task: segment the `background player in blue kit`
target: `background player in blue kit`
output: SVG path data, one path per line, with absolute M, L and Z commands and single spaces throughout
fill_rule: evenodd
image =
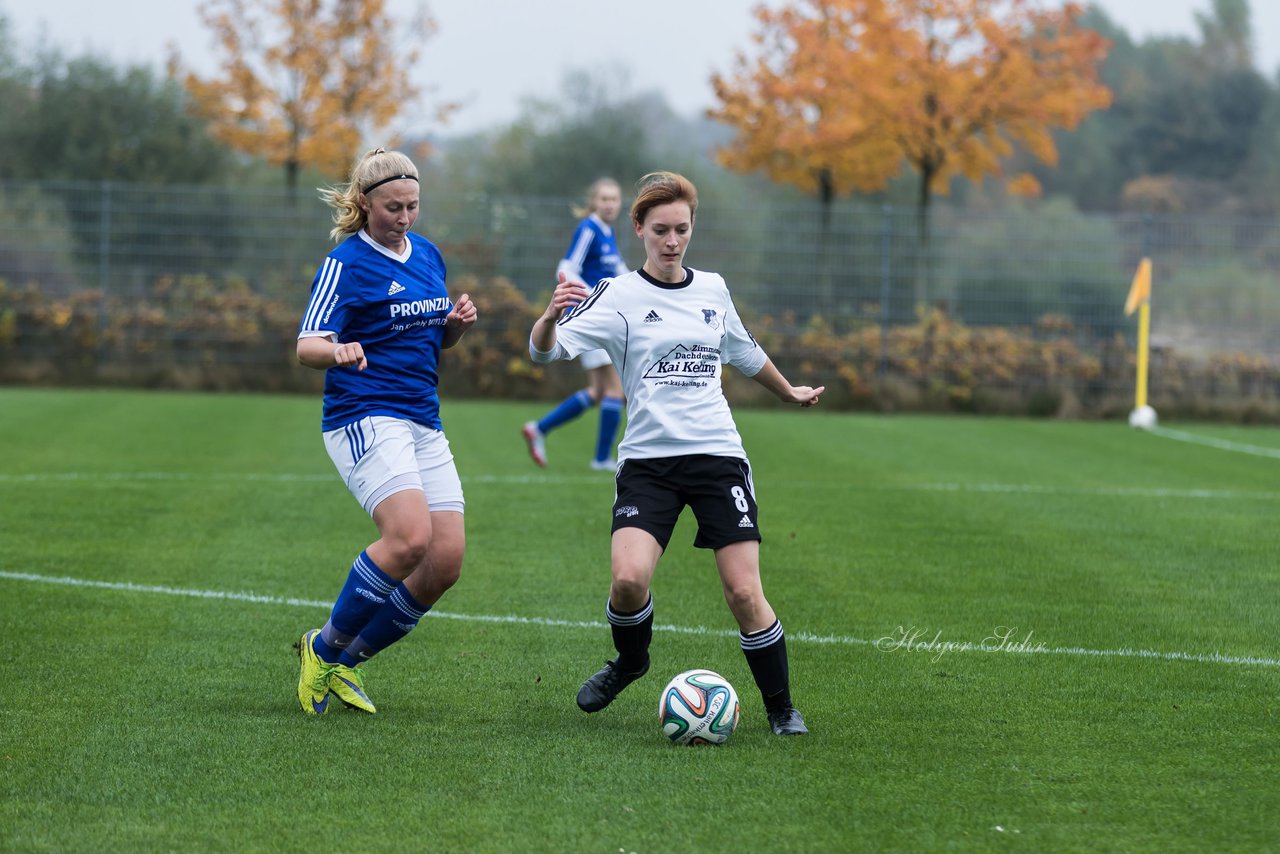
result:
M 441 350 L 454 346 L 477 319 L 476 307 L 465 293 L 453 304 L 445 287 L 446 267 L 436 245 L 410 231 L 419 213 L 418 171 L 408 156 L 379 148 L 364 154 L 353 168 L 349 184 L 321 192 L 334 211 L 333 239 L 342 241 L 325 259 L 316 276 L 297 342 L 297 356 L 302 365 L 326 371 L 322 423 L 325 446 L 345 483 L 376 524 L 380 537 L 358 554 L 323 629 L 305 631 L 298 644 L 300 660 L 298 699 L 306 714 L 325 714 L 331 692 L 346 705 L 372 714 L 377 710 L 365 691 L 362 662 L 406 635 L 459 577 L 465 546 L 462 487 L 439 416 L 437 368 Z
M 531 457 L 540 466 L 546 466 L 545 434 L 576 418 L 598 402 L 600 409 L 596 448 L 590 467 L 599 470 L 614 470 L 613 450 L 623 411 L 622 385 L 617 372 L 604 351 L 598 349 L 582 353 L 577 359 L 588 375 L 589 386 L 572 394 L 537 421 L 527 422 L 522 429 Z M 613 227 L 621 208 L 621 190 L 616 180 L 607 177 L 596 180 L 587 191 L 587 209 L 574 211 L 581 217 L 566 255 L 559 263 L 556 273 L 591 289 L 602 279 L 622 275 L 628 272 L 619 252 Z
M 818 403 L 824 387 L 793 386 L 778 370 L 743 325 L 722 277 L 682 265 L 692 233 L 697 206 L 697 189 L 683 176 L 662 172 L 644 177 L 631 210 L 632 223 L 647 255 L 641 269 L 599 284 L 590 292 L 561 275 L 549 305 L 532 329 L 529 352 L 537 363 L 572 358 L 589 348 L 604 348 L 620 370 L 628 408 L 627 426 L 619 451 L 611 546 L 611 588 L 605 612 L 618 655 L 582 685 L 576 701 L 586 713 L 605 709 L 626 686 L 649 671 L 654 607 L 649 584 L 684 507 L 691 507 L 699 525 L 693 546 L 713 550 L 725 599 L 739 627 L 739 643 L 759 689 L 773 733 L 783 736 L 807 733 L 805 721 L 792 703 L 784 629 L 763 592 L 759 566 L 759 533 L 751 468 L 721 386 L 721 363 L 731 364 L 786 402 L 809 408 Z

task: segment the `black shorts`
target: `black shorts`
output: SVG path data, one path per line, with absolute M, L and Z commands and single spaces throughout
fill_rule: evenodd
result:
M 757 524 L 757 508 L 748 460 L 739 458 L 707 455 L 688 455 L 664 458 L 624 460 L 617 475 L 612 532 L 632 526 L 652 534 L 665 550 L 684 506 L 691 506 L 698 524 L 694 547 L 716 549 L 736 542 L 761 539 Z

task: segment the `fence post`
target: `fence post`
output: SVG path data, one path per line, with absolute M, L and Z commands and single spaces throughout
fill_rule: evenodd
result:
M 892 205 L 885 204 L 882 209 L 881 262 L 880 305 L 880 349 L 877 367 L 877 375 L 881 377 L 886 375 L 888 367 L 887 340 L 889 335 L 890 319 L 891 276 L 892 272 L 891 252 L 892 238 Z
M 108 297 L 110 286 L 111 264 L 110 258 L 111 250 L 111 188 L 109 180 L 103 180 L 100 185 L 100 202 L 98 256 L 98 275 L 100 296 L 99 303 L 99 319 L 98 352 L 101 356 L 105 340 L 109 312 Z

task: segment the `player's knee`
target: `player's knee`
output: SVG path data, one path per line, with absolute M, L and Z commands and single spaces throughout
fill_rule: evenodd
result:
M 733 584 L 725 583 L 724 588 L 724 595 L 729 608 L 735 615 L 753 613 L 767 605 L 760 587 L 755 584 Z
M 434 583 L 440 594 L 444 593 L 457 583 L 460 578 L 460 574 L 461 566 L 456 564 L 448 567 L 436 567 L 437 571 L 433 579 Z
M 448 548 L 437 551 L 433 549 L 431 556 L 431 564 L 433 580 L 440 593 L 442 593 L 457 583 L 460 578 L 463 561 L 463 553 L 461 548 Z
M 648 595 L 648 578 L 646 574 L 615 570 L 611 590 L 611 599 L 617 604 L 627 606 L 642 607 L 647 599 Z
M 399 530 L 384 538 L 395 564 L 400 567 L 411 570 L 423 563 L 427 559 L 432 527 L 428 523 L 424 525 L 417 525 L 405 530 Z
M 423 557 L 419 560 L 410 576 L 405 580 L 409 590 L 420 603 L 427 605 L 433 604 L 459 580 L 462 562 L 461 548 L 454 549 L 433 541 L 423 552 Z

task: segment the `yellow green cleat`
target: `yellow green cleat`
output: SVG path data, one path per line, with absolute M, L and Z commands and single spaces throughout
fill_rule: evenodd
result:
M 320 630 L 308 630 L 294 646 L 298 649 L 300 662 L 300 673 L 298 687 L 298 698 L 303 711 L 311 715 L 321 715 L 326 714 L 330 691 L 330 676 L 339 665 L 326 663 L 314 652 L 312 641 Z
M 364 675 L 363 668 L 357 667 L 353 668 L 342 664 L 336 664 L 329 677 L 329 689 L 341 702 L 350 708 L 372 714 L 376 713 L 376 708 L 365 692 Z

